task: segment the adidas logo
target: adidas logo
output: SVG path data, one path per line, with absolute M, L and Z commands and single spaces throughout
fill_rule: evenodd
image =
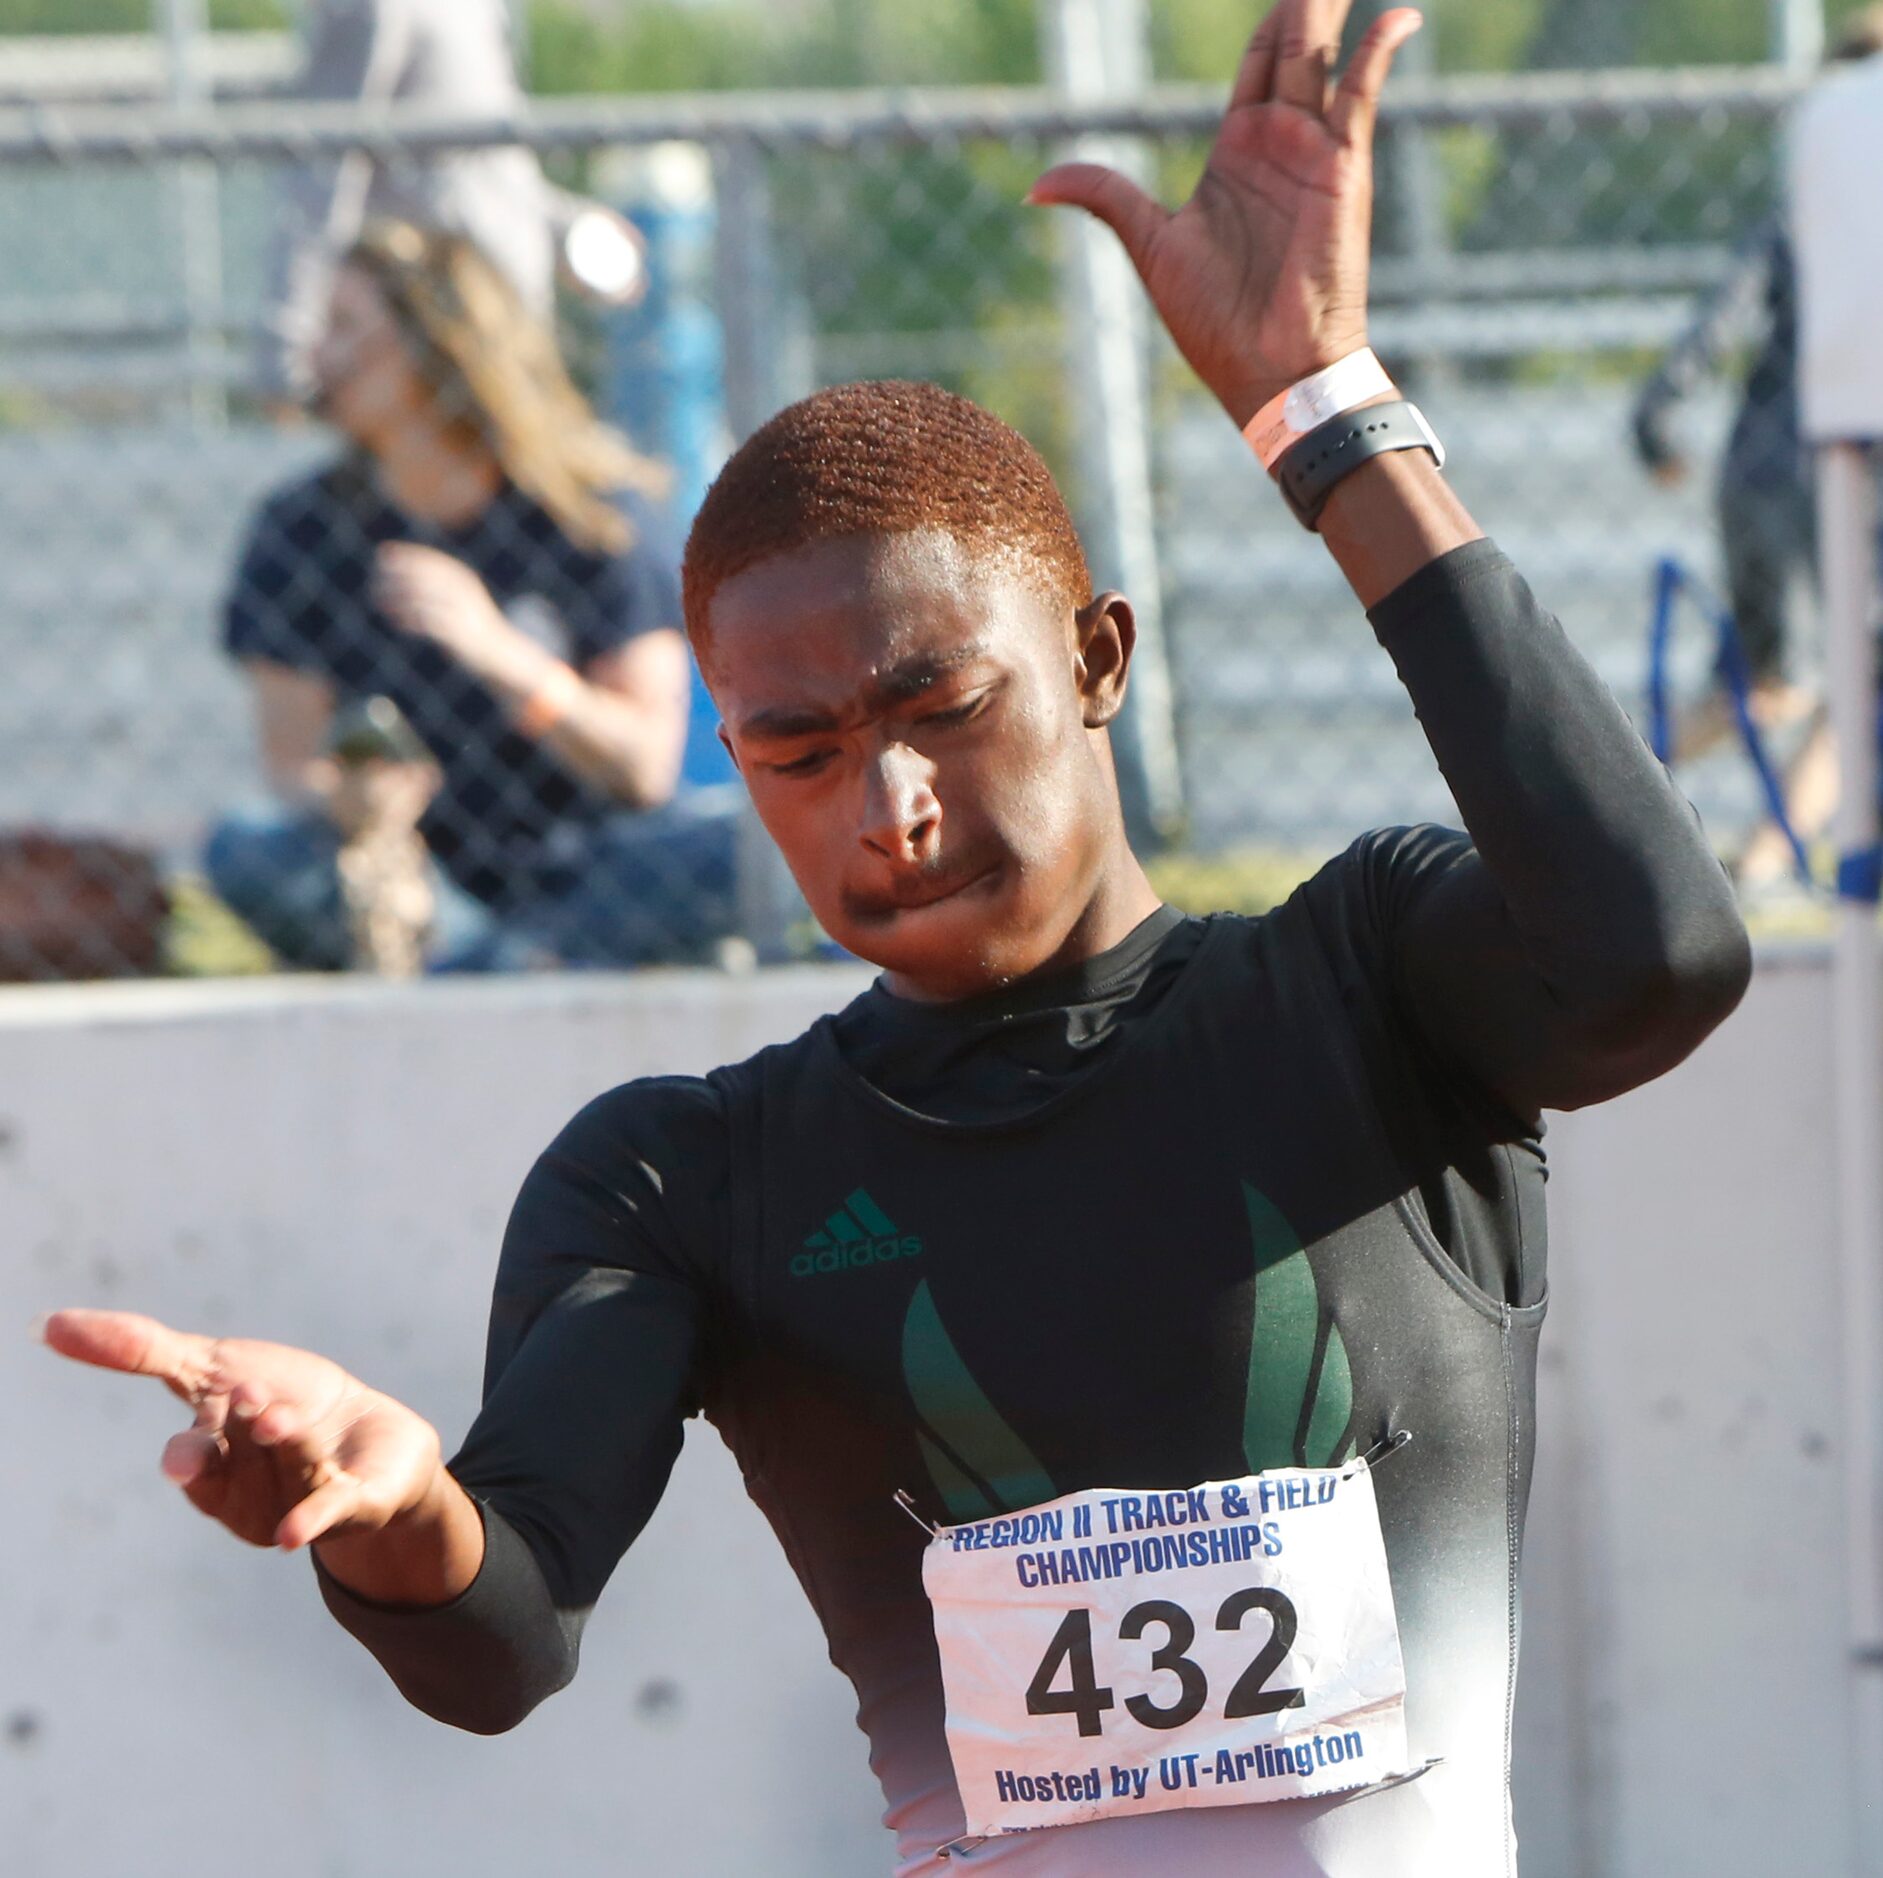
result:
M 793 1258 L 789 1271 L 796 1278 L 825 1275 L 920 1255 L 923 1248 L 921 1238 L 902 1234 L 865 1191 L 859 1187 L 804 1242 L 805 1249 Z

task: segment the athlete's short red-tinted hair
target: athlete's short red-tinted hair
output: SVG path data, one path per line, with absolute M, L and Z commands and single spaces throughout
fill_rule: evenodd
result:
M 688 636 L 703 647 L 708 608 L 719 585 L 763 561 L 825 538 L 866 533 L 898 534 L 931 529 L 946 531 L 971 550 L 1014 562 L 1015 570 L 1038 578 L 1049 597 L 1079 609 L 1092 597 L 1090 571 L 1066 505 L 1043 459 L 1016 431 L 974 403 L 931 383 L 873 380 L 837 386 L 790 405 L 767 422 L 733 455 L 709 491 L 691 527 L 683 569 L 684 609 Z

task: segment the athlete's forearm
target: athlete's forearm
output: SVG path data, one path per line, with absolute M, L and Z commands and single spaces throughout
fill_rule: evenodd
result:
M 1372 460 L 1337 486 L 1320 521 L 1323 535 L 1394 658 L 1471 835 L 1537 965 L 1565 1008 L 1605 1008 L 1635 987 L 1669 988 L 1670 979 L 1740 952 L 1737 918 L 1725 880 L 1686 801 L 1638 736 L 1615 699 L 1507 560 L 1488 544 L 1441 567 L 1445 558 L 1485 537 L 1425 452 L 1404 452 Z
M 375 1656 L 407 1700 L 434 1718 L 482 1734 L 510 1728 L 574 1675 L 582 1625 L 615 1566 L 655 1508 L 681 1445 L 684 1407 L 698 1344 L 701 1301 L 681 1278 L 623 1269 L 616 1261 L 632 1252 L 655 1264 L 663 1256 L 649 1235 L 668 1232 L 689 1191 L 718 1192 L 710 1171 L 725 1162 L 725 1132 L 716 1104 L 700 1084 L 645 1093 L 630 1087 L 590 1104 L 537 1161 L 511 1214 L 494 1297 L 484 1405 L 448 1471 L 458 1503 L 479 1523 L 480 1563 L 452 1602 L 441 1604 L 339 1583 L 352 1567 L 322 1558 L 322 1590 L 335 1617 Z
M 1594 1100 L 1671 1067 L 1735 1005 L 1750 969 L 1747 943 L 1728 882 L 1691 809 L 1607 689 L 1505 557 L 1485 541 L 1462 548 L 1424 568 L 1371 611 L 1376 632 L 1395 662 L 1476 847 L 1481 872 L 1436 895 L 1411 933 L 1406 979 L 1458 1055 L 1526 1108 Z
M 1483 533 L 1425 451 L 1399 452 L 1370 460 L 1337 484 L 1319 518 L 1320 533 L 1364 607 L 1371 609 L 1423 569 L 1447 553 L 1483 537 Z
M 465 1498 L 472 1517 L 478 1521 L 479 1566 L 469 1583 L 448 1603 L 420 1609 L 362 1597 L 337 1580 L 321 1555 L 320 1584 L 325 1602 L 335 1619 L 373 1654 L 408 1702 L 435 1719 L 479 1734 L 495 1734 L 513 1727 L 574 1676 L 582 1613 L 558 1611 L 533 1552 L 507 1520 Z
M 408 1701 L 435 1719 L 481 1734 L 510 1729 L 575 1674 L 582 1625 L 611 1570 L 657 1503 L 681 1441 L 675 1399 L 683 1383 L 691 1344 L 692 1318 L 648 1305 L 649 1283 L 611 1272 L 575 1282 L 516 1349 L 500 1326 L 497 1376 L 485 1405 L 451 1468 L 451 1567 L 442 1529 L 400 1556 L 337 1559 L 320 1547 L 322 1591 L 333 1614 L 375 1657 Z M 518 1205 L 526 1224 L 542 1205 L 540 1171 Z M 457 1583 L 449 1602 L 412 1592 L 442 1589 Z M 461 1572 L 475 1544 L 477 1562 L 468 1579 Z M 474 1541 L 458 1524 L 467 1516 L 477 1527 Z M 501 1291 L 494 1316 L 507 1316 Z

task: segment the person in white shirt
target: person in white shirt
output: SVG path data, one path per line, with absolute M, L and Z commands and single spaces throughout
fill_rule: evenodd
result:
M 391 220 L 468 238 L 505 274 L 531 313 L 546 324 L 553 315 L 557 268 L 579 223 L 584 237 L 574 250 L 591 259 L 573 284 L 620 303 L 635 298 L 643 279 L 638 238 L 625 220 L 548 182 L 533 152 L 519 145 L 424 153 L 392 162 L 360 150 L 298 166 L 288 177 L 260 328 L 256 376 L 262 397 L 284 407 L 306 403 L 314 388 L 313 354 L 326 328 L 337 264 L 371 222 Z M 436 106 L 467 117 L 513 117 L 523 103 L 504 0 L 305 0 L 305 61 L 294 95 L 308 101 Z

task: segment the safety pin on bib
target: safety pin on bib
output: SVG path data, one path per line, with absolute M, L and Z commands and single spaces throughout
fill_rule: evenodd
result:
M 1342 1472 L 1341 1479 L 1350 1479 L 1359 1471 L 1370 1470 L 1408 1444 L 1413 1438 L 1411 1431 L 1402 1429 L 1385 1437 Z
M 904 1490 L 898 1489 L 893 1496 L 896 1505 L 908 1515 L 931 1539 L 938 1537 L 941 1529 L 933 1525 L 922 1517 L 911 1496 Z

